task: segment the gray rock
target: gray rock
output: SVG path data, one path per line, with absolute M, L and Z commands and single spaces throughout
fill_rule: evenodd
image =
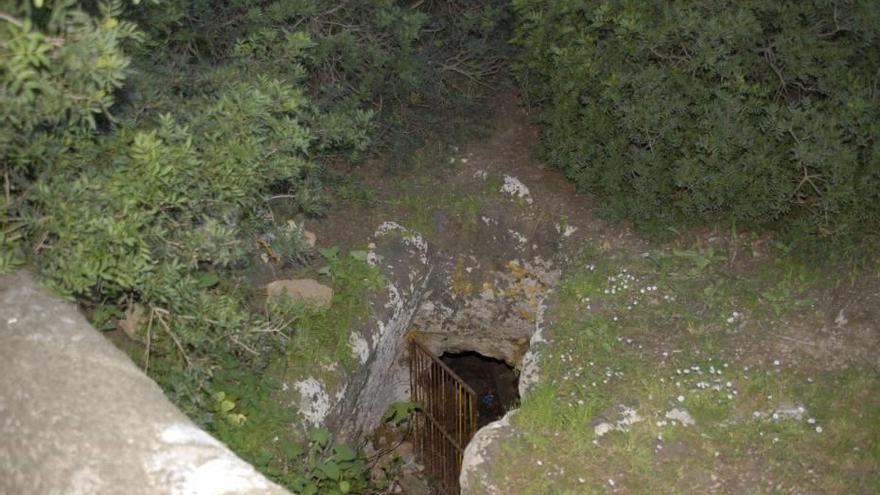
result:
M 775 420 L 795 420 L 799 421 L 803 420 L 806 411 L 805 407 L 799 404 L 781 404 L 773 411 L 772 418 Z
M 462 495 L 500 495 L 502 492 L 497 485 L 493 482 L 491 468 L 500 456 L 503 443 L 515 436 L 516 432 L 510 422 L 510 416 L 516 412 L 511 411 L 498 421 L 493 422 L 479 430 L 468 444 L 464 452 L 461 472 L 459 480 Z
M 695 421 L 688 411 L 684 409 L 680 408 L 674 408 L 666 413 L 665 417 L 671 420 L 680 422 L 682 425 L 687 427 L 695 425 Z
M 202 431 L 168 401 L 159 387 L 92 327 L 73 306 L 43 292 L 26 272 L 0 276 L 0 493 L 14 495 L 99 495 L 108 494 L 145 495 L 208 495 L 241 494 L 281 495 L 288 493 L 262 476 L 213 437 Z
M 267 300 L 272 300 L 286 294 L 295 302 L 301 301 L 308 305 L 319 308 L 328 308 L 331 304 L 333 293 L 333 289 L 312 279 L 287 279 L 273 281 L 266 286 Z
M 432 495 L 432 490 L 425 479 L 412 473 L 406 473 L 400 478 L 399 485 L 401 489 L 401 493 L 405 495 Z

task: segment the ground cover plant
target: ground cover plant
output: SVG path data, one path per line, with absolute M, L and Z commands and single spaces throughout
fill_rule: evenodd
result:
M 540 380 L 510 419 L 520 434 L 505 443 L 490 482 L 518 493 L 595 493 L 609 491 L 641 493 L 648 484 L 654 493 L 804 493 L 874 493 L 880 486 L 877 469 L 880 464 L 880 416 L 875 392 L 880 384 L 880 369 L 870 351 L 855 344 L 831 351 L 829 331 L 804 330 L 824 325 L 844 325 L 829 302 L 833 285 L 814 268 L 777 253 L 745 264 L 731 262 L 733 252 L 752 258 L 748 245 L 708 245 L 704 242 L 657 248 L 641 255 L 587 249 L 563 282 L 548 315 L 549 322 L 539 346 Z

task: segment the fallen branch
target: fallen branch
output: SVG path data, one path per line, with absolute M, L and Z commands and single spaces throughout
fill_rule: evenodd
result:
M 13 16 L 5 12 L 0 11 L 0 19 L 14 25 L 19 28 L 24 28 L 24 22 L 20 19 Z M 49 43 L 49 44 L 56 48 L 63 46 L 64 42 L 64 38 L 56 37 L 44 36 Z
M 147 373 L 149 369 L 149 365 L 151 349 L 152 330 L 152 326 L 154 317 L 154 312 L 152 308 L 151 309 L 146 334 L 146 348 L 145 353 L 144 372 Z
M 192 367 L 192 362 L 179 339 L 176 335 L 170 328 L 162 316 L 171 314 L 166 310 L 151 305 L 151 312 L 155 312 L 159 316 L 158 320 L 166 332 L 171 338 L 177 347 L 185 361 L 187 367 Z
M 783 335 L 777 334 L 776 336 L 779 338 L 790 341 L 805 345 L 814 346 L 814 348 L 817 344 L 810 342 L 798 339 L 797 339 Z
M 243 343 L 239 341 L 236 337 L 232 337 L 231 339 L 234 343 L 238 345 L 250 353 L 255 356 L 259 356 L 259 353 L 257 351 Z

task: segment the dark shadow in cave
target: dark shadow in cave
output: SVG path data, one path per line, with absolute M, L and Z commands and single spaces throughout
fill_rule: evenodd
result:
M 501 418 L 507 411 L 515 407 L 519 399 L 518 388 L 518 376 L 514 369 L 503 361 L 491 358 L 473 351 L 457 353 L 444 353 L 440 358 L 442 362 L 448 366 L 466 382 L 477 393 L 478 415 L 478 429 L 491 422 Z

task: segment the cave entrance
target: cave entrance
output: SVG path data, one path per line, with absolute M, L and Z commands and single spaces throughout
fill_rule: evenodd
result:
M 477 428 L 481 428 L 489 423 L 499 419 L 509 410 L 515 408 L 519 398 L 518 389 L 518 377 L 513 367 L 501 360 L 491 358 L 474 351 L 445 353 L 439 358 L 475 391 L 477 400 Z
M 432 352 L 415 337 L 410 342 L 410 377 L 411 399 L 419 408 L 412 418 L 413 445 L 418 459 L 424 464 L 427 473 L 442 494 L 459 494 L 458 479 L 461 469 L 465 447 L 479 428 L 499 418 L 510 408 L 514 407 L 518 398 L 516 374 L 512 367 L 501 361 L 490 358 L 473 351 L 436 353 Z

